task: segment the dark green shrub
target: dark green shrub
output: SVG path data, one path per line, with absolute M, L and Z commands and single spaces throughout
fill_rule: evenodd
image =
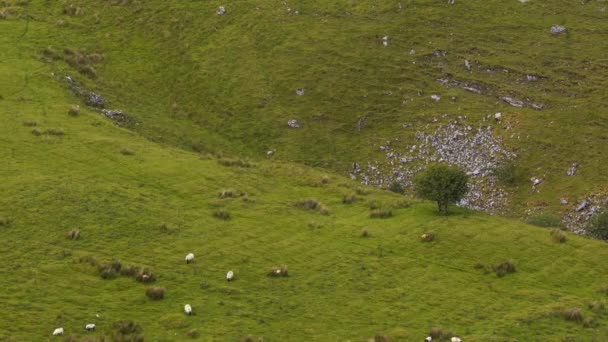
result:
M 296 203 L 296 206 L 303 209 L 312 210 L 316 210 L 322 205 L 316 200 L 312 199 L 308 199 L 308 200 L 301 201 Z
M 516 165 L 514 162 L 509 162 L 493 170 L 493 174 L 502 184 L 506 185 L 511 186 L 516 184 L 519 177 L 518 176 Z
M 396 181 L 395 181 L 390 184 L 389 189 L 390 191 L 395 193 L 402 194 L 405 192 L 405 188 L 400 182 Z
M 388 342 L 390 341 L 388 337 L 379 333 L 377 333 L 374 337 L 373 341 L 376 342 Z
M 440 215 L 447 215 L 449 204 L 458 202 L 465 195 L 468 190 L 468 177 L 464 171 L 455 166 L 451 166 L 444 164 L 431 164 L 425 171 L 421 173 L 415 178 L 416 190 L 417 194 L 422 198 L 436 202 L 438 207 L 438 211 Z
M 600 314 L 604 312 L 605 310 L 605 305 L 606 307 L 605 301 L 599 301 L 601 300 L 590 302 L 588 306 L 590 310 L 597 314 Z
M 156 278 L 154 274 L 151 270 L 147 269 L 145 269 L 138 271 L 134 278 L 139 282 L 144 283 L 150 283 L 155 282 Z
M 449 335 L 445 334 L 441 328 L 440 328 L 435 327 L 431 328 L 428 334 L 428 335 L 434 339 L 441 339 L 448 336 Z
M 387 210 L 375 209 L 377 210 L 373 210 L 370 214 L 370 218 L 379 219 L 388 218 L 392 217 L 392 212 L 391 210 Z
M 362 196 L 368 195 L 370 192 L 371 191 L 365 188 L 360 187 L 355 190 L 356 194 Z
M 231 219 L 231 215 L 230 212 L 224 209 L 219 209 L 213 213 L 213 216 L 219 219 L 224 220 L 229 220 Z
M 98 261 L 92 256 L 90 255 L 80 256 L 79 261 L 81 263 L 87 263 L 92 266 L 98 267 L 99 265 Z
M 558 227 L 558 228 L 563 226 L 560 218 L 554 215 L 547 213 L 543 213 L 529 217 L 526 221 L 529 225 L 530 224 L 541 227 Z
M 191 329 L 186 333 L 187 337 L 194 339 L 200 337 L 200 333 L 195 329 Z
M 145 293 L 150 299 L 155 300 L 160 300 L 164 298 L 165 294 L 165 289 L 160 287 L 150 287 L 152 288 L 148 288 Z
M 34 128 L 31 132 L 33 135 L 38 136 L 42 135 L 44 133 L 38 128 Z
M 492 270 L 495 272 L 498 277 L 502 277 L 508 274 L 516 272 L 516 268 L 515 264 L 511 261 L 506 261 L 499 264 L 493 266 Z
M 605 211 L 592 217 L 588 225 L 587 229 L 590 234 L 595 237 L 601 239 L 608 240 L 608 211 Z

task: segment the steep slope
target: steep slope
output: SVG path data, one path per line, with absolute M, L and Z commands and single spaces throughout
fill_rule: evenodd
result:
M 596 290 L 608 286 L 607 244 L 571 235 L 561 244 L 551 241 L 547 230 L 462 209 L 450 217 L 436 217 L 433 206 L 377 189 L 359 189 L 358 183 L 314 169 L 277 161 L 249 162 L 204 156 L 152 142 L 88 108 L 81 107 L 79 115 L 68 115 L 69 109 L 80 100 L 65 89 L 63 76 L 52 66 L 37 60 L 42 37 L 54 28 L 48 23 L 31 20 L 24 30 L 23 21 L 0 21 L 0 59 L 0 218 L 0 270 L 0 308 L 0 341 L 50 341 L 52 329 L 61 326 L 78 340 L 114 334 L 113 322 L 131 319 L 141 326 L 144 339 L 158 341 L 201 340 L 237 340 L 247 335 L 264 336 L 267 341 L 338 340 L 362 340 L 380 332 L 397 341 L 421 340 L 435 326 L 471 341 L 560 341 L 602 341 L 608 339 L 607 317 L 598 304 L 594 313 L 587 305 L 607 298 Z M 147 286 L 125 276 L 103 280 L 95 266 L 88 263 L 95 259 L 101 265 L 116 259 L 124 264 L 151 268 L 157 281 Z M 506 260 L 513 260 L 518 271 L 500 278 L 485 269 Z M 561 309 L 580 308 L 587 323 L 567 322 L 559 316 Z M 295 203 L 308 199 L 317 199 L 329 209 L 327 214 L 298 208 Z M 152 301 L 143 294 L 148 286 L 164 286 L 166 294 L 162 301 Z M 289 267 L 288 278 L 267 277 L 270 267 L 283 264 Z M 393 218 L 370 219 L 370 206 L 392 211 Z M 431 230 L 437 237 L 434 242 L 422 243 L 418 236 Z M 222 209 L 231 213 L 231 220 L 218 220 L 212 215 Z M 222 189 L 235 189 L 236 198 L 218 198 Z M 193 251 L 197 258 L 195 264 L 184 264 L 184 254 Z M 193 305 L 195 316 L 185 316 L 181 311 L 185 303 Z M 343 195 L 357 195 L 356 203 L 343 204 Z M 81 238 L 71 241 L 65 235 L 78 228 Z M 85 323 L 97 323 L 97 332 L 85 333 Z M 235 282 L 224 280 L 228 269 L 236 272 Z M 372 235 L 366 238 L 360 235 L 364 228 Z M 145 101 L 156 100 L 152 93 Z

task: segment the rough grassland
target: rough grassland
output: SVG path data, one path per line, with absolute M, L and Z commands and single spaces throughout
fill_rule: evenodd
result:
M 548 231 L 511 220 L 460 210 L 450 217 L 437 217 L 434 206 L 375 189 L 352 204 L 342 204 L 343 196 L 354 193 L 358 185 L 333 174 L 325 185 L 322 171 L 279 161 L 256 162 L 248 168 L 222 166 L 218 160 L 148 140 L 155 128 L 173 130 L 190 127 L 190 120 L 162 116 L 152 102 L 163 100 L 153 84 L 146 95 L 142 72 L 160 72 L 151 64 L 120 59 L 126 73 L 128 62 L 133 65 L 130 75 L 108 72 L 120 49 L 103 49 L 108 60 L 100 69 L 100 82 L 119 105 L 135 109 L 147 125 L 142 135 L 117 126 L 83 106 L 79 116 L 68 116 L 70 106 L 79 102 L 50 74 L 56 67 L 37 60 L 48 39 L 58 46 L 81 46 L 97 42 L 76 32 L 91 29 L 77 20 L 93 20 L 87 7 L 82 19 L 69 17 L 58 31 L 54 20 L 43 17 L 42 1 L 30 3 L 34 20 L 0 20 L 0 105 L 0 216 L 11 221 L 0 226 L 0 309 L 0 341 L 54 341 L 50 334 L 58 325 L 77 337 L 110 335 L 112 322 L 128 318 L 141 324 L 146 341 L 184 341 L 192 328 L 200 333 L 199 341 L 237 341 L 247 335 L 264 336 L 266 341 L 362 341 L 381 331 L 396 341 L 421 341 L 432 327 L 440 327 L 470 341 L 608 341 L 608 315 L 588 309 L 589 302 L 608 299 L 596 290 L 608 284 L 607 244 L 571 235 L 561 245 L 552 241 Z M 103 281 L 94 267 L 77 261 L 83 256 L 92 256 L 103 263 L 119 258 L 123 264 L 151 267 L 158 278 L 154 285 L 166 288 L 165 300 L 151 301 L 144 294 L 147 286 L 125 277 Z M 512 259 L 518 271 L 501 278 L 474 266 L 479 263 L 488 266 Z M 561 319 L 559 311 L 570 308 L 581 308 L 584 317 L 596 320 L 591 327 Z M 294 203 L 312 198 L 329 207 L 329 215 L 297 208 Z M 393 218 L 370 219 L 369 201 L 377 201 L 382 209 L 392 209 Z M 289 278 L 270 278 L 265 275 L 272 266 L 288 264 Z M 218 193 L 225 188 L 248 193 L 247 198 L 218 198 Z M 122 47 L 129 54 L 154 43 L 134 34 L 129 44 L 141 43 L 142 48 Z M 218 208 L 230 211 L 231 219 L 223 222 L 212 215 Z M 190 5 L 217 7 L 204 1 L 172 6 L 187 13 Z M 418 236 L 431 230 L 437 236 L 434 242 L 422 243 Z M 65 233 L 76 228 L 81 230 L 80 240 L 68 240 Z M 197 261 L 187 266 L 182 258 L 190 251 L 196 253 Z M 61 17 L 60 5 L 44 3 L 55 17 Z M 193 305 L 195 315 L 188 317 L 181 312 L 185 303 Z M 95 333 L 84 333 L 85 323 L 97 323 Z M 215 141 L 237 149 L 227 135 Z M 133 92 L 119 84 L 142 82 Z M 236 273 L 235 282 L 224 281 L 228 269 Z M 103 7 L 119 17 L 119 8 Z M 363 239 L 360 232 L 366 228 L 371 236 Z M 62 129 L 63 135 L 45 133 Z M 326 11 L 336 13 L 328 4 Z

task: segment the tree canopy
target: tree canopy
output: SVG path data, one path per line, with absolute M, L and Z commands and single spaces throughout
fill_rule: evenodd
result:
M 464 196 L 468 190 L 468 176 L 458 167 L 445 164 L 430 164 L 424 172 L 420 173 L 415 179 L 416 191 L 420 197 L 437 202 L 439 214 L 447 216 L 449 204 L 458 202 Z

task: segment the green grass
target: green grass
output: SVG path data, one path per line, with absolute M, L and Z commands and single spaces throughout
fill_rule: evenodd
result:
M 543 63 L 529 56 L 549 52 L 578 66 L 586 52 L 599 55 L 600 44 L 591 44 L 603 27 L 593 4 L 567 6 L 573 12 L 551 14 L 532 26 L 544 33 L 501 37 L 489 27 L 513 33 L 530 24 L 533 17 L 551 11 L 540 4 L 507 3 L 504 11 L 490 13 L 500 2 L 473 2 L 445 9 L 428 1 L 407 4 L 408 9 L 398 13 L 393 3 L 309 1 L 298 5 L 301 16 L 285 16 L 283 7 L 267 1 L 234 4 L 223 18 L 212 15 L 219 3 L 150 1 L 123 7 L 95 1 L 77 1 L 84 13 L 73 17 L 60 14 L 68 3 L 35 1 L 13 13 L 28 12 L 29 21 L 13 17 L 0 22 L 0 108 L 0 219 L 0 270 L 0 308 L 0 341 L 51 341 L 54 327 L 80 337 L 110 335 L 114 321 L 131 320 L 139 324 L 147 341 L 183 341 L 196 329 L 200 340 L 236 341 L 246 336 L 264 336 L 267 341 L 361 341 L 380 333 L 396 341 L 421 341 L 434 326 L 471 341 L 603 341 L 608 339 L 608 316 L 587 306 L 606 297 L 600 290 L 608 286 L 607 244 L 569 234 L 566 243 L 554 243 L 546 230 L 511 220 L 458 209 L 449 217 L 437 217 L 434 205 L 376 189 L 368 189 L 327 171 L 284 161 L 292 160 L 339 169 L 355 158 L 374 154 L 368 144 L 396 131 L 380 123 L 427 119 L 429 113 L 453 109 L 442 102 L 395 109 L 395 98 L 379 96 L 385 90 L 413 92 L 425 84 L 425 91 L 445 91 L 432 81 L 435 68 L 416 69 L 405 53 L 411 45 L 419 51 L 416 59 L 438 47 L 451 51 L 506 40 L 479 58 L 487 63 L 513 66 L 525 60 L 531 73 Z M 536 170 L 540 143 L 558 151 L 542 164 L 558 185 L 539 194 L 519 193 L 517 199 L 548 200 L 560 191 L 586 191 L 606 181 L 599 172 L 603 116 L 599 114 L 601 75 L 589 71 L 580 89 L 588 95 L 560 100 L 547 89 L 547 93 L 556 103 L 551 111 L 516 113 L 532 139 L 519 146 L 525 171 Z M 96 65 L 98 79 L 76 78 L 109 97 L 111 105 L 135 116 L 141 125 L 123 129 L 83 105 L 77 118 L 65 113 L 77 100 L 50 72 L 78 74 L 63 62 L 45 63 L 38 58 L 49 45 L 59 52 L 65 47 L 103 52 L 104 62 Z M 157 280 L 150 286 L 129 277 L 102 279 L 96 266 L 78 260 L 90 256 L 103 265 L 119 259 L 123 265 L 152 269 Z M 596 20 L 567 22 L 574 30 L 557 48 L 546 34 L 548 25 L 571 16 Z M 497 106 L 495 101 L 461 93 L 461 111 L 478 116 Z M 283 129 L 290 117 L 302 118 L 323 111 L 329 116 L 325 123 L 306 122 L 301 130 Z M 584 166 L 576 178 L 559 177 L 564 159 L 576 154 Z M 518 271 L 503 277 L 475 268 L 476 264 L 497 265 L 510 259 Z M 583 318 L 594 318 L 594 328 L 563 319 L 559 312 L 580 307 Z M 316 210 L 302 210 L 293 204 L 312 198 L 331 209 L 324 215 Z M 353 139 L 352 124 L 365 112 L 375 118 Z M 569 128 L 584 133 L 585 148 L 564 141 Z M 567 71 L 560 64 L 543 69 L 558 85 Z M 144 292 L 149 286 L 166 288 L 164 299 L 152 302 Z M 369 203 L 393 214 L 384 220 L 370 218 Z M 390 35 L 390 49 L 378 51 L 375 33 Z M 269 269 L 288 264 L 289 277 L 267 277 Z M 183 150 L 195 141 L 220 157 Z M 254 156 L 276 147 L 277 159 L 268 162 Z M 220 198 L 218 192 L 233 188 L 248 196 Z M 472 34 L 449 36 L 442 31 L 449 22 L 457 30 Z M 554 130 L 540 129 L 550 115 L 560 126 Z M 420 235 L 432 231 L 438 238 L 430 243 L 420 242 Z M 361 200 L 344 205 L 343 197 L 356 192 Z M 212 213 L 229 211 L 231 220 L 217 220 Z M 475 11 L 484 20 L 468 21 L 478 32 L 464 25 Z M 65 233 L 78 228 L 81 238 L 69 240 Z M 184 316 L 183 304 L 191 304 L 196 315 Z M 193 251 L 197 262 L 186 265 L 183 257 Z M 83 332 L 86 323 L 97 323 L 96 333 Z M 228 269 L 235 271 L 235 282 L 224 280 Z M 298 86 L 307 89 L 303 98 L 292 94 Z M 429 32 L 405 30 L 423 24 Z M 512 57 L 507 49 L 521 49 L 522 53 Z M 541 47 L 530 44 L 533 38 L 545 44 Z M 595 101 L 585 105 L 587 96 L 595 96 Z M 569 118 L 576 105 L 578 118 Z M 360 238 L 364 228 L 370 237 Z

